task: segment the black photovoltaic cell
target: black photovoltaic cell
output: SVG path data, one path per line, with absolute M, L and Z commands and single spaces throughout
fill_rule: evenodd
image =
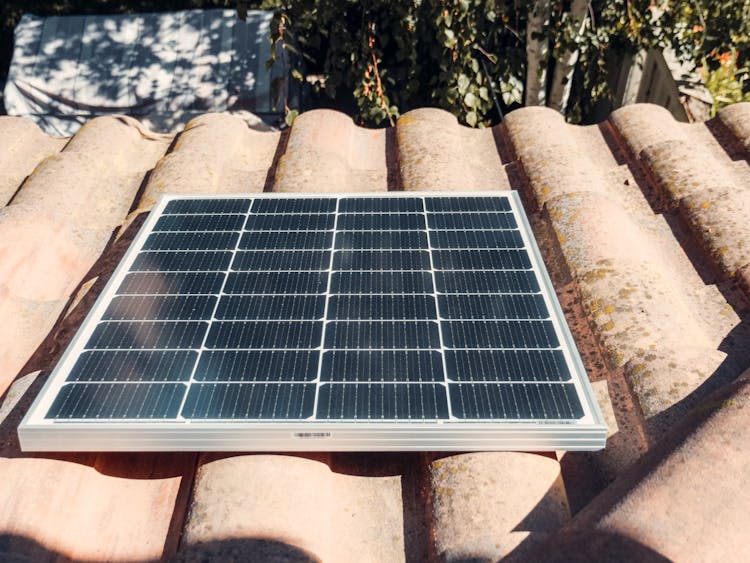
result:
M 227 276 L 227 280 L 224 292 L 230 294 L 318 294 L 325 293 L 328 276 L 327 272 L 312 271 L 294 272 L 264 272 L 241 272 L 231 273 Z
M 232 383 L 228 384 L 210 383 L 192 383 L 183 410 L 183 417 L 190 419 L 220 419 L 243 420 L 270 419 L 279 420 L 292 419 L 296 420 L 310 417 L 313 413 L 315 390 L 315 384 Z
M 440 231 L 430 230 L 430 242 L 432 247 L 438 249 L 506 249 L 523 248 L 524 244 L 520 232 L 513 230 L 475 231 Z
M 113 298 L 102 318 L 106 320 L 210 320 L 217 298 L 205 295 L 189 296 L 138 295 L 140 296 L 120 296 Z
M 311 350 L 287 351 L 270 350 L 222 351 L 214 351 L 203 351 L 195 373 L 195 379 L 199 381 L 265 382 L 290 381 L 311 381 L 316 378 L 320 352 Z
M 342 231 L 377 231 L 400 230 L 412 230 L 425 229 L 425 225 L 424 216 L 420 214 L 340 214 L 338 219 L 337 230 Z
M 333 270 L 426 270 L 430 268 L 430 260 L 428 251 L 414 251 L 408 250 L 400 251 L 378 250 L 343 250 L 334 252 Z
M 326 249 L 331 248 L 331 242 L 333 239 L 333 231 L 253 231 L 243 233 L 240 243 L 239 248 L 243 250 L 281 250 Z
M 335 321 L 327 324 L 324 347 L 330 349 L 349 349 L 353 348 L 364 349 L 440 349 L 440 342 L 437 321 Z
M 216 314 L 216 319 L 229 320 L 257 320 L 261 319 L 272 320 L 308 320 L 323 319 L 325 307 L 325 296 L 305 295 L 299 296 L 281 295 L 259 296 L 243 295 L 241 296 L 226 296 L 221 298 Z
M 520 419 L 524 420 L 539 419 L 579 419 L 583 414 L 574 386 L 570 384 L 535 384 L 529 383 L 509 384 L 473 383 L 471 384 L 453 384 L 449 386 L 453 414 L 459 418 L 474 419 Z
M 358 198 L 341 198 L 339 206 L 339 213 L 423 213 L 424 207 L 421 198 Z
M 148 252 L 143 251 L 137 256 L 131 268 L 132 271 L 210 271 L 225 270 L 229 265 L 232 256 L 230 252 Z
M 493 211 L 498 212 L 510 212 L 511 208 L 509 200 L 503 197 L 457 197 L 453 198 L 439 197 L 430 197 L 425 199 L 426 209 L 429 212 L 489 212 Z
M 265 214 L 282 214 L 331 213 L 336 210 L 336 198 L 301 198 L 299 199 L 257 199 L 253 202 L 252 209 L 252 213 Z
M 340 231 L 336 233 L 335 249 L 388 249 L 392 250 L 405 249 L 428 249 L 427 236 L 425 232 L 411 230 L 413 231 Z
M 251 199 L 229 199 L 192 199 L 172 200 L 166 205 L 163 214 L 246 214 L 249 208 Z
M 555 420 L 580 418 L 583 413 L 572 375 L 508 197 L 439 197 L 250 198 L 169 200 L 72 367 L 46 416 L 55 419 L 234 420 L 448 420 Z
M 151 234 L 144 244 L 144 250 L 233 250 L 236 244 L 240 233 L 224 231 L 222 232 L 155 232 Z
M 438 291 L 442 293 L 535 293 L 540 290 L 535 274 L 532 270 L 518 271 L 498 271 L 487 270 L 483 271 L 435 271 L 435 279 Z
M 441 354 L 436 351 L 417 350 L 359 351 L 343 351 L 324 352 L 321 374 L 321 381 L 346 382 L 442 382 L 444 378 Z
M 47 418 L 66 419 L 173 419 L 178 415 L 181 402 L 187 388 L 184 384 L 162 383 L 70 383 L 62 387 L 49 410 Z
M 320 343 L 322 330 L 322 322 L 305 321 L 273 322 L 248 321 L 244 322 L 232 321 L 213 321 L 206 343 L 207 348 L 217 349 L 308 349 L 317 347 Z
M 433 288 L 431 272 L 419 271 L 387 271 L 365 272 L 335 272 L 331 273 L 331 292 L 335 294 L 368 293 L 396 294 L 427 293 L 433 293 Z
M 516 229 L 517 225 L 512 213 L 432 213 L 427 215 L 429 229 L 450 230 Z
M 143 321 L 137 322 L 125 321 L 109 321 L 99 323 L 87 344 L 88 349 L 195 349 L 199 348 L 208 327 L 208 322 L 180 321 Z
M 553 325 L 551 321 L 519 321 L 511 323 L 498 321 L 445 321 L 442 325 L 445 346 L 449 348 L 553 348 L 558 346 L 558 342 Z
M 328 307 L 328 318 L 338 320 L 379 320 L 416 319 L 420 320 L 437 319 L 433 295 L 349 295 L 331 295 Z
M 445 352 L 445 360 L 448 378 L 453 381 L 466 382 L 509 381 L 567 381 L 571 378 L 562 350 L 449 350 Z
M 173 351 L 151 350 L 96 351 L 83 352 L 71 370 L 68 380 L 83 382 L 139 382 L 160 381 L 167 382 L 188 381 L 198 358 L 198 352 L 193 350 L 177 350 Z
M 442 317 L 448 319 L 545 319 L 549 316 L 543 297 L 539 294 L 525 295 L 521 294 L 477 295 L 459 295 L 440 295 L 438 299 Z
M 161 216 L 152 230 L 156 232 L 161 231 L 176 231 L 180 232 L 191 231 L 236 231 L 242 228 L 245 221 L 245 215 L 234 214 L 232 215 L 165 215 Z
M 448 415 L 446 392 L 444 386 L 433 384 L 406 384 L 374 383 L 358 384 L 328 383 L 320 386 L 317 419 L 342 419 L 385 420 L 402 419 L 406 420 L 445 419 Z
M 323 270 L 327 269 L 330 259 L 330 251 L 242 251 L 236 253 L 235 258 L 232 264 L 232 269 L 236 271 L 281 271 L 288 270 L 292 271 Z
M 516 269 L 530 269 L 531 265 L 528 255 L 524 251 L 518 250 L 456 250 L 452 251 L 436 250 L 432 252 L 433 260 L 436 269 L 447 270 L 472 270 L 476 269 L 489 270 Z
M 132 273 L 126 275 L 116 293 L 122 295 L 135 295 L 139 294 L 152 295 L 177 294 L 217 294 L 220 290 L 225 276 L 224 272 L 160 272 L 156 273 L 146 272 Z
M 284 215 L 279 214 L 275 215 L 250 215 L 245 226 L 245 230 L 252 231 L 289 231 L 326 230 L 333 229 L 335 220 L 335 214 L 310 214 Z

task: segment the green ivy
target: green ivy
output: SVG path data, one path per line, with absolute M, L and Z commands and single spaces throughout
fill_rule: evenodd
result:
M 522 104 L 526 65 L 526 24 L 531 2 L 516 0 L 414 0 L 410 2 L 334 0 L 285 0 L 277 12 L 273 40 L 282 41 L 291 54 L 297 55 L 294 76 L 317 92 L 323 92 L 340 101 L 350 96 L 356 104 L 358 122 L 373 125 L 392 123 L 399 114 L 417 107 L 436 106 L 452 112 L 466 125 L 481 127 L 497 122 L 501 113 Z M 540 62 L 545 67 L 552 66 L 555 57 L 570 49 L 579 51 L 578 91 L 586 93 L 570 104 L 570 109 L 582 115 L 599 101 L 611 95 L 610 88 L 614 48 L 621 55 L 657 43 L 652 3 L 648 0 L 616 0 L 589 3 L 585 25 L 569 16 L 569 2 L 550 0 L 551 16 L 540 34 L 549 42 L 548 58 Z

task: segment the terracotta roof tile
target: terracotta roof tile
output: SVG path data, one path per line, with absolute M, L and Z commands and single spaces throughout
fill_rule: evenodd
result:
M 144 132 L 137 121 L 127 118 L 103 117 L 88 122 L 68 143 L 63 151 L 47 158 L 37 167 L 10 204 L 0 211 L 0 317 L 7 320 L 0 325 L 0 341 L 7 343 L 0 350 L 0 388 L 4 391 L 34 350 L 50 330 L 71 294 L 103 251 L 114 228 L 120 224 L 131 205 L 145 174 L 168 147 L 168 138 Z
M 625 112 L 634 112 L 631 107 L 613 113 L 613 122 L 619 127 L 635 156 L 640 158 L 660 193 L 655 197 L 657 206 L 677 208 L 699 242 L 711 257 L 718 270 L 724 278 L 732 277 L 736 271 L 750 261 L 745 242 L 750 232 L 746 219 L 750 210 L 750 179 L 748 162 L 741 158 L 733 159 L 723 148 L 709 127 L 702 124 L 687 126 L 668 121 L 657 127 L 654 121 L 642 127 L 642 119 L 624 118 Z M 746 146 L 750 125 L 748 104 L 738 104 L 723 111 L 720 120 L 742 144 Z M 646 128 L 651 132 L 647 136 L 641 132 Z
M 582 127 L 567 125 L 555 111 L 529 107 L 512 113 L 501 126 L 485 130 L 464 129 L 448 113 L 428 108 L 407 113 L 392 129 L 364 130 L 342 114 L 326 110 L 305 113 L 284 133 L 257 131 L 237 118 L 213 113 L 193 120 L 177 138 L 152 134 L 128 118 L 95 118 L 70 140 L 48 138 L 21 120 L 0 117 L 0 197 L 16 196 L 0 213 L 0 386 L 4 389 L 18 376 L 0 411 L 0 530 L 6 534 L 0 553 L 23 557 L 137 560 L 173 555 L 189 561 L 210 557 L 361 560 L 533 558 L 535 553 L 601 553 L 609 545 L 632 557 L 721 558 L 746 548 L 738 526 L 747 512 L 738 475 L 747 474 L 745 387 L 730 383 L 750 364 L 747 327 L 748 269 L 748 104 L 727 107 L 709 124 L 678 125 L 664 109 L 644 104 L 622 108 L 601 125 Z M 432 454 L 358 454 L 202 456 L 141 455 L 25 455 L 17 450 L 16 426 L 153 203 L 161 193 L 284 191 L 360 191 L 511 188 L 520 190 L 570 322 L 612 426 L 608 448 L 594 455 L 505 453 L 456 454 L 442 459 Z M 716 388 L 736 394 L 720 407 L 704 402 Z M 716 411 L 707 422 L 672 435 L 672 427 Z M 628 468 L 647 446 L 651 449 L 632 469 Z M 663 512 L 650 499 L 665 499 Z
M 479 560 L 495 561 L 516 550 L 522 542 L 527 550 L 531 544 L 545 539 L 569 520 L 570 513 L 559 464 L 555 458 L 536 454 L 511 452 L 495 453 L 484 452 L 458 455 L 434 461 L 430 467 L 430 476 L 436 553 L 440 559 L 451 561 Z
M 207 114 L 190 121 L 174 143 L 171 151 L 159 161 L 149 178 L 139 204 L 139 210 L 148 211 L 162 193 L 236 193 L 262 191 L 278 145 L 280 133 L 252 130 L 242 119 L 224 114 Z
M 347 115 L 329 110 L 316 110 L 299 115 L 291 131 L 285 153 L 281 156 L 275 176 L 273 190 L 281 192 L 308 191 L 344 192 L 349 191 L 386 191 L 387 185 L 385 130 L 370 130 L 356 127 Z
M 746 494 L 745 477 L 750 469 L 750 458 L 746 450 L 750 420 L 750 371 L 734 383 L 728 386 L 695 411 L 665 439 L 588 506 L 556 537 L 535 554 L 554 561 L 584 561 L 605 553 L 613 560 L 655 560 L 656 554 L 665 560 L 682 561 L 746 560 L 750 555 L 750 548 L 745 540 L 747 534 L 745 514 L 750 510 L 750 495 Z
M 750 153 L 750 102 L 746 102 L 736 104 L 726 107 L 719 111 L 718 116 L 720 120 L 735 136 L 741 143 L 747 153 Z
M 398 120 L 396 128 L 402 183 L 405 190 L 470 190 L 511 189 L 491 129 L 475 130 L 461 126 L 453 115 L 437 109 L 424 108 L 408 112 Z
M 184 538 L 187 548 L 199 552 L 200 545 L 227 538 L 250 537 L 270 539 L 297 548 L 323 561 L 396 561 L 404 558 L 404 532 L 401 481 L 398 475 L 370 477 L 332 472 L 330 455 L 317 460 L 281 455 L 245 455 L 208 461 L 201 466 L 198 472 Z M 258 553 L 246 553 L 249 558 Z
M 45 135 L 35 124 L 22 118 L 6 117 L 0 123 L 0 205 L 6 205 L 11 199 L 26 176 L 30 174 L 40 161 L 60 151 L 65 144 L 66 140 Z

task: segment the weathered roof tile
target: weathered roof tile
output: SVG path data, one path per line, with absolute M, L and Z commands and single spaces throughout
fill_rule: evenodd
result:
M 364 477 L 331 472 L 326 462 L 293 456 L 273 455 L 244 455 L 205 462 L 199 469 L 185 531 L 183 550 L 199 552 L 201 544 L 239 537 L 262 538 L 296 548 L 323 561 L 398 561 L 404 559 L 404 531 L 400 480 L 398 476 Z M 259 553 L 250 551 L 243 554 L 246 559 L 259 558 Z
M 436 553 L 444 561 L 481 561 L 498 560 L 516 549 L 521 542 L 528 544 L 546 538 L 548 533 L 555 531 L 568 521 L 570 513 L 559 464 L 553 457 L 528 453 L 492 453 L 487 452 L 452 456 L 434 461 L 430 467 L 430 476 Z M 518 532 L 530 533 L 519 537 Z
M 473 130 L 460 125 L 454 116 L 442 110 L 427 108 L 410 111 L 397 120 L 396 129 L 401 177 L 404 190 L 473 190 L 510 189 L 510 185 L 491 129 Z
M 159 161 L 151 175 L 139 204 L 139 210 L 148 210 L 163 193 L 241 193 L 262 191 L 278 145 L 280 133 L 253 130 L 242 119 L 224 114 L 207 114 L 190 121 L 175 142 L 171 152 Z
M 750 364 L 745 308 L 727 290 L 733 281 L 750 297 L 746 244 L 748 236 L 748 104 L 722 109 L 718 120 L 705 125 L 679 125 L 663 109 L 643 104 L 618 110 L 607 123 L 585 127 L 568 126 L 556 112 L 541 108 L 521 109 L 492 131 L 461 128 L 450 113 L 432 109 L 409 112 L 390 130 L 362 130 L 344 115 L 326 110 L 302 114 L 288 133 L 255 131 L 235 117 L 213 114 L 194 119 L 170 147 L 171 137 L 151 134 L 129 118 L 94 119 L 59 152 L 66 140 L 48 138 L 17 120 L 0 117 L 0 160 L 11 164 L 0 180 L 0 193 L 18 193 L 0 215 L 0 387 L 7 386 L 36 351 L 27 369 L 48 369 L 88 309 L 135 232 L 136 222 L 117 243 L 106 244 L 131 207 L 140 220 L 160 194 L 272 191 L 333 191 L 519 189 L 530 210 L 548 266 L 564 280 L 568 312 L 600 387 L 604 409 L 617 427 L 606 450 L 591 456 L 512 453 L 458 454 L 429 463 L 436 455 L 362 454 L 206 456 L 201 460 L 178 558 L 189 561 L 215 557 L 390 561 L 408 558 L 533 558 L 541 542 L 545 554 L 603 553 L 604 546 L 627 546 L 631 555 L 689 558 L 729 557 L 745 548 L 738 523 L 747 511 L 736 476 L 746 473 L 750 457 L 743 449 L 746 391 L 735 384 L 735 395 L 679 449 L 669 449 L 661 439 L 679 419 L 695 417 L 699 401 Z M 27 456 L 18 451 L 14 429 L 40 386 L 30 375 L 4 396 L 7 405 L 23 394 L 21 403 L 1 409 L 0 530 L 9 538 L 0 549 L 27 557 L 99 559 L 154 559 L 175 553 L 196 461 L 194 456 L 95 455 Z M 45 339 L 76 288 L 96 261 L 98 281 L 70 315 Z M 612 475 L 626 473 L 569 523 L 570 511 L 585 506 Z M 644 428 L 649 430 L 651 453 L 630 472 L 626 467 L 647 447 Z M 701 248 L 712 256 L 718 275 L 708 271 Z M 670 509 L 654 513 L 653 498 Z M 728 530 L 719 540 L 719 520 Z M 723 295 L 710 281 L 720 279 Z
M 650 560 L 699 561 L 746 560 L 750 555 L 747 543 L 746 515 L 750 509 L 750 495 L 746 494 L 745 478 L 750 470 L 750 458 L 747 454 L 750 423 L 750 374 L 746 374 L 700 407 L 666 439 L 623 475 L 576 517 L 564 531 L 531 556 L 545 554 L 543 558 L 556 561 L 589 560 L 606 553 L 609 558 L 618 560 L 643 559 L 649 553 Z M 697 421 L 703 419 L 708 418 L 694 430 Z
M 30 174 L 40 161 L 60 151 L 66 143 L 66 139 L 46 136 L 33 122 L 17 117 L 0 116 L 0 206 L 7 204 L 15 193 L 26 176 Z
M 720 120 L 734 135 L 748 153 L 750 153 L 750 102 L 744 102 L 731 105 L 722 109 L 717 113 Z
M 350 191 L 387 191 L 387 179 L 385 130 L 359 129 L 347 115 L 330 110 L 315 110 L 304 113 L 297 118 L 291 131 L 285 153 L 279 160 L 273 190 L 278 192 L 305 191 L 345 192 Z
M 50 157 L 37 167 L 9 206 L 0 211 L 0 316 L 8 321 L 0 324 L 0 390 L 4 390 L 51 328 L 72 292 L 100 255 L 113 231 L 126 216 L 146 172 L 166 150 L 168 138 L 151 136 L 143 131 L 137 121 L 127 118 L 103 117 L 88 122 L 59 154 Z

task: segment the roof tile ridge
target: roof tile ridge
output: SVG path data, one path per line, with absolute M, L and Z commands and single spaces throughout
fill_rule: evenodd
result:
M 750 231 L 746 224 L 746 215 L 750 208 L 750 183 L 741 183 L 742 171 L 732 166 L 734 161 L 732 144 L 736 142 L 743 146 L 746 154 L 750 143 L 750 102 L 726 107 L 720 113 L 718 117 L 705 124 L 730 159 L 721 160 L 705 146 L 703 150 L 692 142 L 689 134 L 704 124 L 682 124 L 676 121 L 662 108 L 650 106 L 645 114 L 627 107 L 613 113 L 611 119 L 612 125 L 625 146 L 630 158 L 642 171 L 651 187 L 647 192 L 651 204 L 656 212 L 675 212 L 684 222 L 690 235 L 683 242 L 688 252 L 696 252 L 707 258 L 708 271 L 704 274 L 715 280 L 729 280 L 734 278 L 737 271 L 750 262 L 750 249 L 744 248 L 744 241 Z M 731 138 L 722 129 L 727 130 Z
M 291 128 L 284 154 L 279 157 L 272 191 L 281 192 L 299 191 L 318 192 L 369 191 L 387 191 L 386 134 L 383 128 L 370 129 L 356 125 L 350 116 L 337 111 L 326 109 L 306 111 L 298 116 Z
M 408 111 L 397 120 L 395 127 L 395 133 L 403 190 L 453 191 L 458 190 L 507 190 L 512 188 L 503 159 L 508 154 L 502 155 L 497 139 L 502 133 L 499 125 L 494 128 L 473 128 L 460 124 L 454 115 L 442 109 L 434 108 L 422 108 Z
M 261 191 L 281 135 L 280 131 L 259 131 L 251 126 L 241 117 L 222 112 L 204 114 L 189 121 L 183 131 L 178 133 L 166 154 L 157 162 L 130 217 L 149 210 L 161 195 L 168 193 L 232 193 Z

